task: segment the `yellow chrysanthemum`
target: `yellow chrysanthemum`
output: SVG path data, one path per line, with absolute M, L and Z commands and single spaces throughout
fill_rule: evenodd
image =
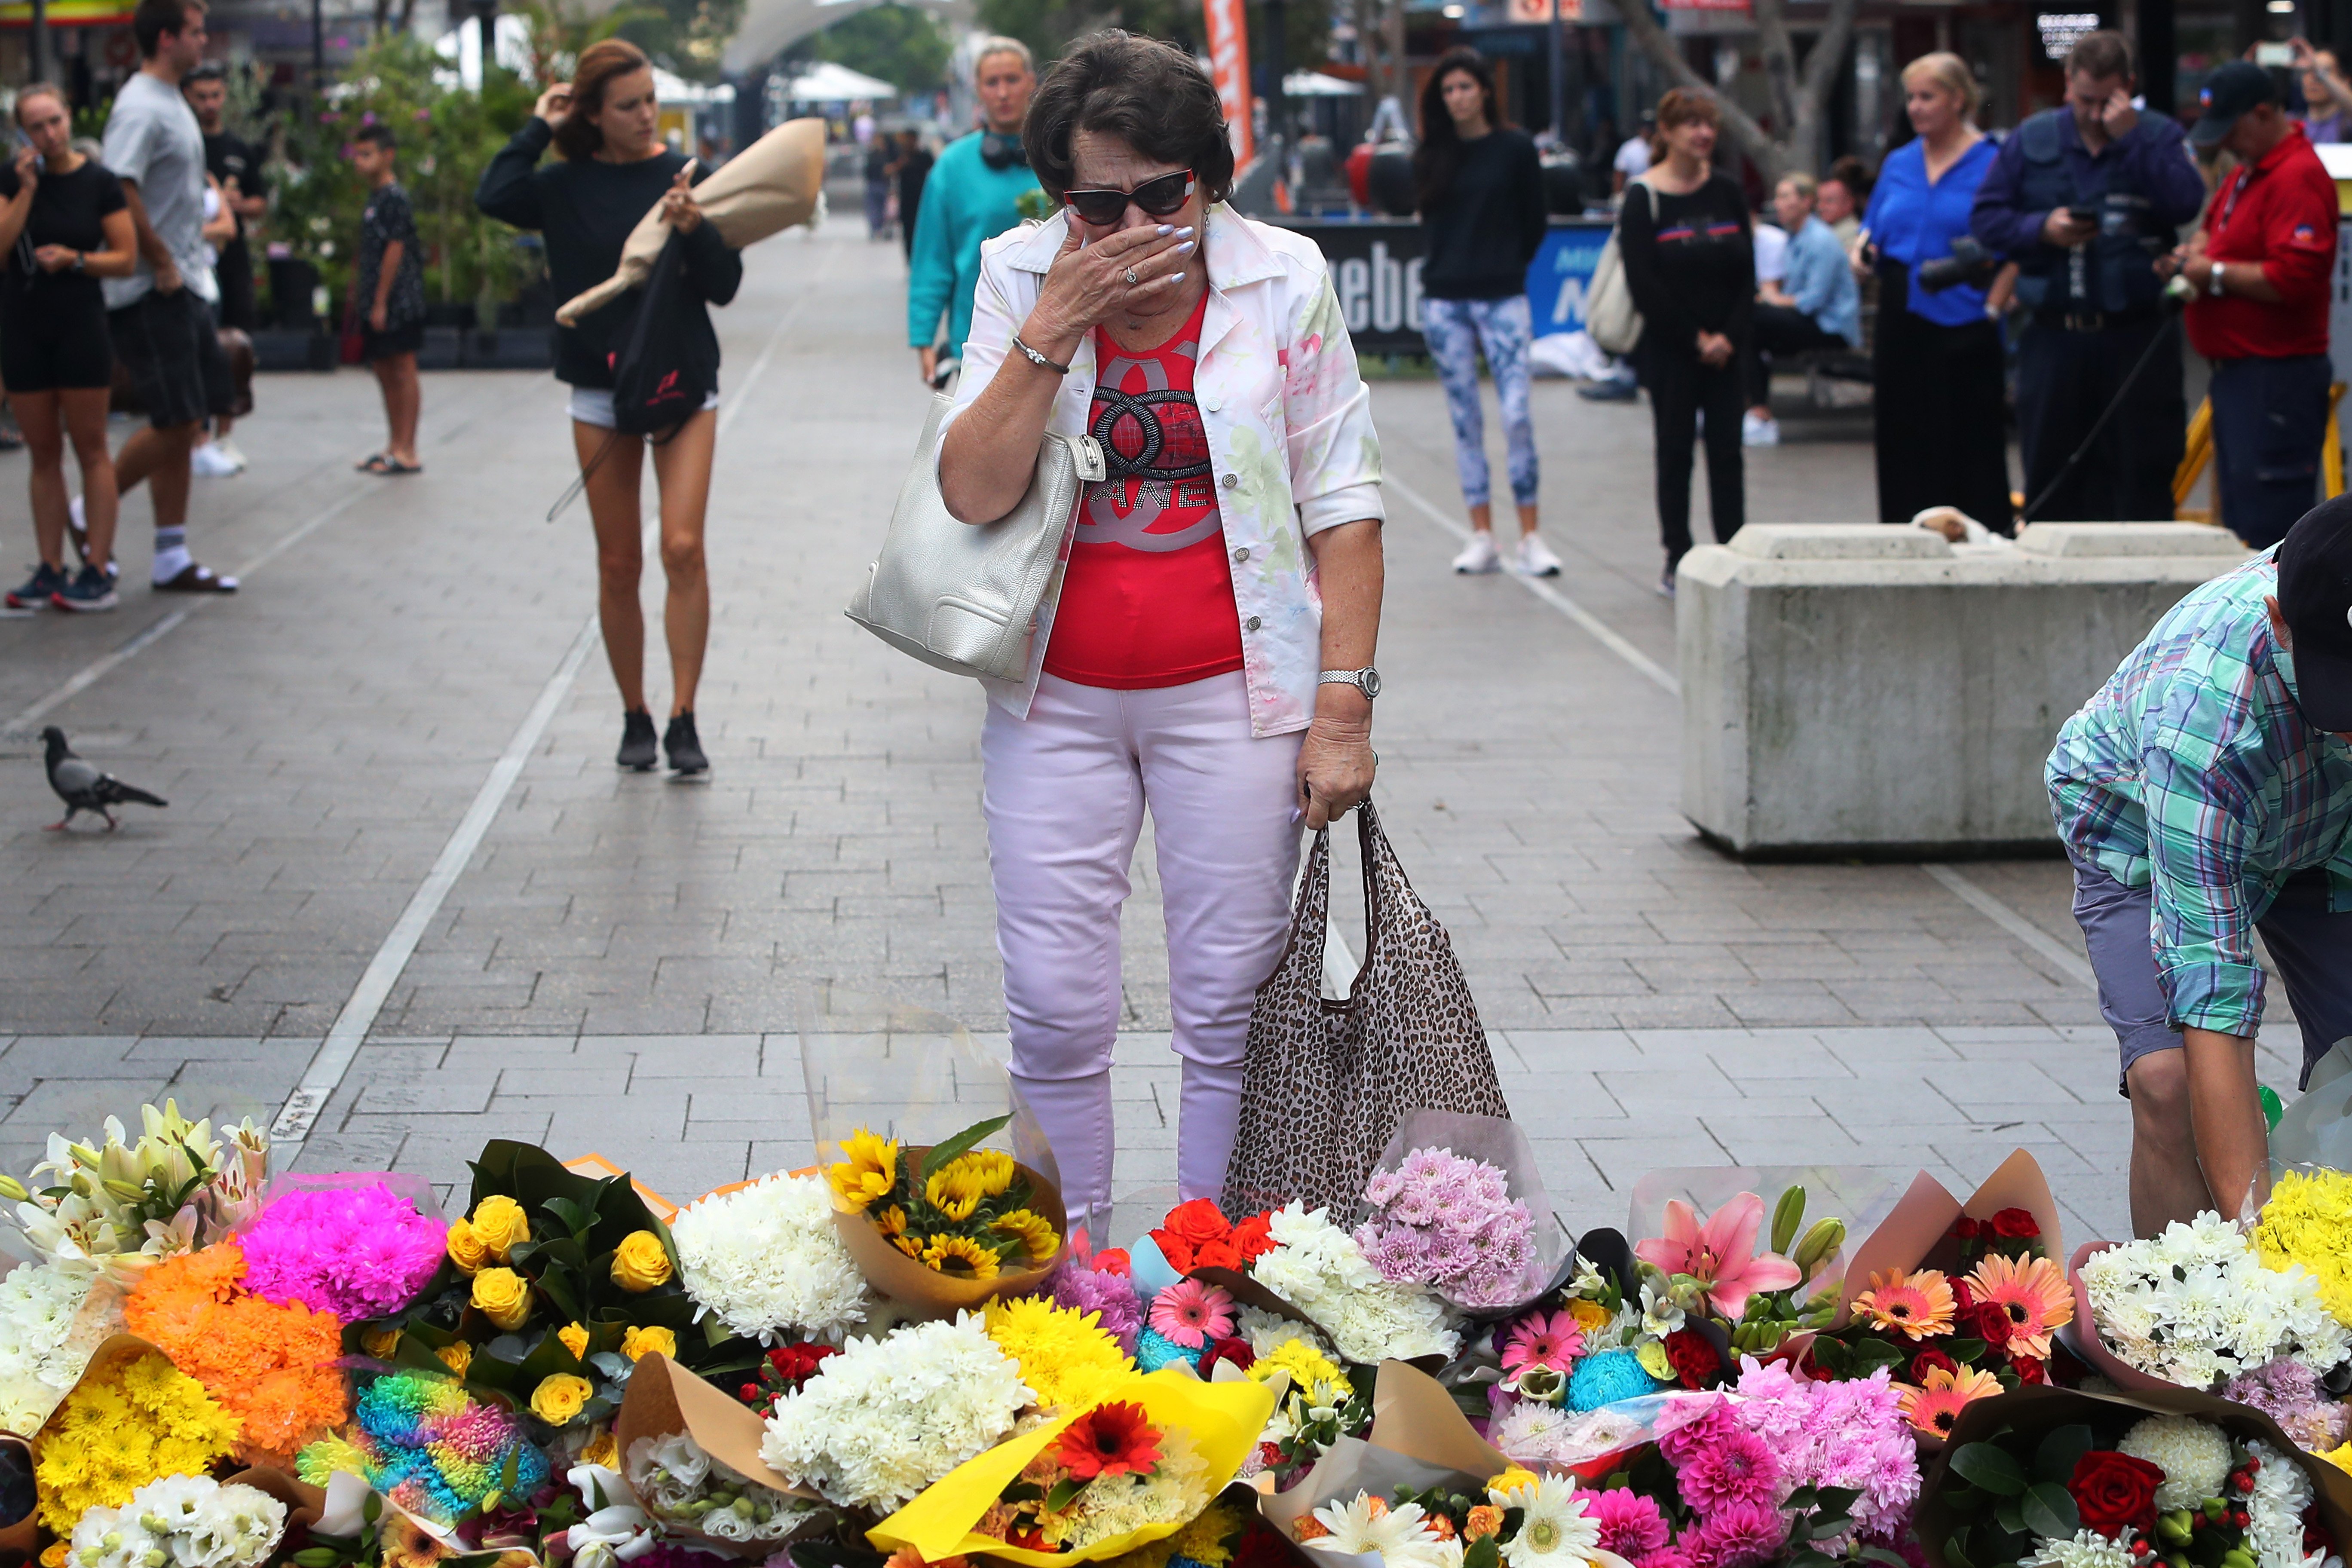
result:
M 992 1251 L 968 1238 L 950 1234 L 934 1234 L 921 1251 L 920 1259 L 928 1268 L 952 1277 L 984 1280 L 995 1279 L 1000 1271 L 997 1257 Z
M 2333 1450 L 2323 1453 L 2318 1457 L 2352 1474 L 2352 1442 L 2348 1442 Z
M 1060 1245 L 1059 1236 L 1049 1220 L 1028 1208 L 1013 1210 L 992 1222 L 990 1228 L 997 1233 L 1020 1237 L 1024 1254 L 1031 1261 L 1042 1264 L 1054 1257 Z
M 1254 1381 L 1269 1382 L 1277 1371 L 1288 1371 L 1295 1389 L 1307 1397 L 1309 1405 L 1336 1406 L 1352 1395 L 1353 1389 L 1339 1364 L 1303 1339 L 1293 1339 L 1255 1358 L 1247 1373 Z
M 885 1140 L 865 1129 L 858 1129 L 843 1143 L 844 1159 L 828 1168 L 827 1178 L 841 1206 L 848 1212 L 862 1213 L 878 1199 L 889 1194 L 897 1182 L 898 1144 L 895 1140 Z
M 2315 1277 L 2323 1302 L 2339 1321 L 2352 1326 L 2352 1174 L 2332 1171 L 2284 1173 L 2263 1210 L 2253 1237 L 2264 1266 L 2280 1271 L 2297 1262 Z
M 1020 1365 L 1023 1380 L 1036 1395 L 1036 1404 L 1043 1408 L 1087 1407 L 1104 1402 L 1121 1381 L 1135 1374 L 1136 1367 L 1121 1350 L 1115 1337 L 1099 1327 L 1099 1314 L 1056 1306 L 1047 1299 L 1034 1298 L 990 1300 L 983 1312 L 987 1333 L 999 1349 Z

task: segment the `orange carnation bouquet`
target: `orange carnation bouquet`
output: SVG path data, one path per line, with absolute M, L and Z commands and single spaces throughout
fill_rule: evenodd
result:
M 278 1305 L 252 1293 L 246 1286 L 247 1258 L 237 1241 L 232 1237 L 204 1249 L 163 1259 L 146 1271 L 124 1303 L 125 1328 L 160 1348 L 179 1370 L 197 1379 L 225 1409 L 242 1419 L 246 1452 L 287 1457 L 315 1436 L 345 1422 L 351 1415 L 348 1390 L 340 1366 L 341 1325 L 333 1316 L 292 1301 Z

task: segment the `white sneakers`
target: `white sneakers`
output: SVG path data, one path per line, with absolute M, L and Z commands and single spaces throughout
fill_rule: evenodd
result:
M 1502 571 L 1505 562 L 1496 547 L 1491 531 L 1475 530 L 1463 550 L 1453 559 L 1453 571 L 1462 574 L 1482 574 Z M 1510 570 L 1528 576 L 1553 576 L 1561 574 L 1562 563 L 1536 533 L 1523 534 L 1509 562 Z
M 226 442 L 214 440 L 194 447 L 190 455 L 191 472 L 199 477 L 220 478 L 233 477 L 241 472 L 245 465 L 241 458 Z
M 1494 573 L 1500 569 L 1501 563 L 1491 531 L 1474 531 L 1468 542 L 1453 560 L 1453 569 L 1456 574 L 1479 574 Z
M 1748 447 L 1775 447 L 1780 444 L 1780 431 L 1777 422 L 1769 413 L 1761 416 L 1750 411 L 1742 416 L 1742 445 Z

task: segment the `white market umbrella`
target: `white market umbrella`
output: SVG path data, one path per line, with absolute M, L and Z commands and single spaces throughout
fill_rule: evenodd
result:
M 1291 98 L 1361 96 L 1364 91 L 1362 84 L 1312 71 L 1295 71 L 1286 75 L 1283 83 L 1285 95 Z
M 811 103 L 896 99 L 900 91 L 895 85 L 833 62 L 821 62 L 787 84 L 782 95 L 788 101 Z

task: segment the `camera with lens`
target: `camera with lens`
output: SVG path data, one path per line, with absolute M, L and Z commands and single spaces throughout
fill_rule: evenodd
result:
M 1963 235 L 1952 238 L 1949 255 L 1919 264 L 1915 274 L 1922 289 L 1935 293 L 1956 286 L 1988 287 L 1999 271 L 2002 262 L 1972 236 Z

